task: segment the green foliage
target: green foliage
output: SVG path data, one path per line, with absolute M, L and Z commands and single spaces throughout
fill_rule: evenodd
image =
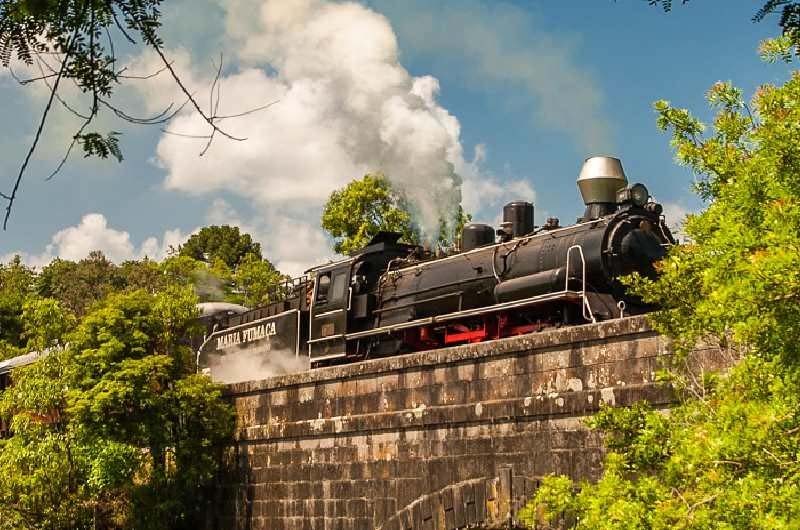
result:
M 216 260 L 220 260 L 230 269 L 234 269 L 248 257 L 253 256 L 260 260 L 262 257 L 260 244 L 253 241 L 249 234 L 241 233 L 238 227 L 225 225 L 219 226 L 215 225 L 202 228 L 198 233 L 192 235 L 185 244 L 181 245 L 178 254 L 213 265 Z
M 84 152 L 84 157 L 89 157 L 94 156 L 105 159 L 112 155 L 118 162 L 122 162 L 123 156 L 119 144 L 119 137 L 120 133 L 112 131 L 104 137 L 99 133 L 93 132 L 91 133 L 77 134 L 74 139 L 80 144 Z
M 37 53 L 64 54 L 63 77 L 74 81 L 79 88 L 87 92 L 96 91 L 104 96 L 111 95 L 118 80 L 112 43 L 102 37 L 105 31 L 117 28 L 123 32 L 127 30 L 153 31 L 159 27 L 160 13 L 158 9 L 161 0 L 114 0 L 103 2 L 80 0 L 3 0 L 0 4 L 0 65 L 7 67 L 13 57 L 27 64 L 32 64 Z
M 13 58 L 32 66 L 38 54 L 51 54 L 59 57 L 60 66 L 41 75 L 51 78 L 48 86 L 55 93 L 62 80 L 70 80 L 82 91 L 91 95 L 93 102 L 89 117 L 75 135 L 73 142 L 81 145 L 85 156 L 113 157 L 122 162 L 118 132 L 113 131 L 104 136 L 97 132 L 83 132 L 98 112 L 101 103 L 123 116 L 108 100 L 119 82 L 121 71 L 117 68 L 112 37 L 112 32 L 121 34 L 124 40 L 135 43 L 131 34 L 139 33 L 148 46 L 157 47 L 161 42 L 155 33 L 160 25 L 159 0 L 113 0 L 102 2 L 91 0 L 1 0 L 0 5 L 0 66 L 9 67 Z
M 413 222 L 409 204 L 404 196 L 392 187 L 388 179 L 383 174 L 368 174 L 359 180 L 353 180 L 345 187 L 332 193 L 324 208 L 321 225 L 334 239 L 334 251 L 341 253 L 351 253 L 364 247 L 379 231 L 389 231 L 398 232 L 402 235 L 401 240 L 413 244 L 420 244 L 422 236 L 418 228 Z M 452 246 L 465 223 L 469 222 L 471 218 L 459 205 L 453 219 L 440 219 L 437 243 L 442 247 Z
M 24 345 L 22 337 L 22 315 L 24 302 L 33 289 L 34 277 L 34 271 L 23 264 L 19 256 L 15 256 L 9 264 L 0 264 L 0 360 L 20 354 L 18 348 Z
M 275 269 L 269 261 L 257 259 L 253 256 L 249 256 L 239 265 L 234 274 L 233 280 L 237 290 L 236 301 L 248 307 L 256 307 L 270 302 L 270 293 L 275 291 L 278 285 L 288 278 Z
M 334 251 L 341 253 L 348 253 L 361 249 L 380 231 L 392 231 L 401 233 L 403 241 L 416 244 L 419 240 L 419 233 L 413 225 L 405 199 L 392 188 L 387 178 L 380 174 L 368 174 L 359 180 L 354 180 L 342 189 L 333 192 L 325 206 L 321 222 L 322 226 L 334 239 Z
M 169 278 L 159 263 L 149 258 L 145 258 L 141 260 L 128 260 L 119 265 L 118 269 L 119 273 L 128 289 L 142 289 L 150 293 L 154 293 L 164 288 L 169 282 Z
M 227 441 L 233 426 L 232 408 L 221 400 L 220 389 L 206 378 L 194 374 L 192 352 L 182 341 L 197 314 L 195 295 L 189 287 L 169 286 L 154 294 L 141 290 L 111 294 L 94 306 L 76 327 L 57 301 L 41 300 L 25 305 L 26 328 L 39 330 L 29 339 L 52 349 L 36 363 L 14 371 L 15 385 L 0 396 L 0 416 L 10 420 L 13 436 L 0 444 L 0 528 L 108 528 L 167 529 L 196 527 L 202 520 L 206 486 L 218 470 L 218 451 Z
M 228 443 L 233 427 L 233 410 L 222 400 L 220 388 L 195 372 L 193 353 L 185 342 L 197 317 L 197 293 L 213 282 L 228 299 L 255 304 L 267 302 L 269 289 L 283 278 L 271 264 L 252 252 L 245 255 L 234 271 L 218 256 L 210 264 L 177 254 L 160 263 L 145 259 L 116 265 L 97 252 L 78 262 L 56 260 L 37 274 L 18 259 L 0 267 L 0 314 L 14 326 L 4 327 L 6 341 L 2 343 L 9 356 L 33 350 L 47 353 L 34 363 L 13 371 L 14 385 L 0 396 L 0 416 L 14 434 L 0 443 L 0 529 L 50 528 L 55 529 L 100 528 L 173 529 L 194 528 L 202 523 L 209 487 L 218 472 L 222 448 Z
M 70 311 L 79 316 L 84 315 L 93 304 L 102 299 L 111 292 L 123 289 L 126 281 L 120 275 L 116 266 L 99 251 L 94 251 L 82 260 L 75 262 L 60 259 L 56 259 L 42 269 L 37 278 L 37 291 L 39 296 L 46 298 L 52 298 L 61 301 Z
M 528 523 L 556 521 L 562 516 L 580 529 L 613 528 L 659 529 L 676 528 L 796 528 L 800 515 L 800 231 L 800 73 L 796 73 L 782 86 L 761 86 L 749 104 L 744 102 L 739 91 L 728 83 L 716 83 L 706 96 L 717 115 L 710 130 L 687 111 L 660 100 L 655 104 L 659 127 L 671 132 L 677 160 L 698 174 L 697 191 L 709 204 L 703 212 L 689 216 L 684 227 L 692 243 L 674 248 L 660 265 L 660 276 L 655 280 L 634 276 L 627 281 L 637 294 L 663 308 L 650 317 L 656 329 L 672 338 L 680 359 L 700 341 L 736 362 L 729 372 L 708 377 L 673 368 L 669 379 L 684 400 L 665 415 L 640 404 L 630 409 L 604 409 L 591 423 L 605 432 L 609 452 L 602 477 L 596 484 L 574 484 L 564 477 L 550 477 L 525 511 Z

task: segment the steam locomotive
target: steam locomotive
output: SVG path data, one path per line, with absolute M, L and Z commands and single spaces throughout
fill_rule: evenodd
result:
M 647 311 L 648 307 L 625 291 L 618 278 L 634 271 L 649 277 L 655 276 L 654 264 L 665 255 L 667 248 L 675 242 L 663 218 L 661 205 L 651 200 L 647 188 L 641 184 L 629 185 L 620 161 L 610 157 L 587 158 L 576 181 L 586 207 L 576 224 L 562 226 L 552 217 L 541 226 L 534 226 L 534 205 L 520 200 L 504 206 L 501 228 L 474 223 L 463 226 L 460 252 L 442 257 L 428 257 L 420 247 L 399 242 L 399 233 L 381 232 L 364 248 L 345 259 L 309 269 L 304 276 L 284 285 L 278 300 L 266 306 L 252 310 L 228 304 L 207 306 L 202 317 L 209 331 L 197 348 L 198 369 L 225 383 L 254 378 L 260 363 L 270 364 L 275 356 L 301 358 L 314 367 L 481 341 L 534 332 L 544 328 L 604 320 Z M 245 356 L 252 369 L 233 373 L 228 368 Z

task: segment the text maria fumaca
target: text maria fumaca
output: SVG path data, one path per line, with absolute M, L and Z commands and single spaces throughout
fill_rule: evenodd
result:
M 277 334 L 275 321 L 261 324 L 245 329 L 232 331 L 216 338 L 216 349 L 223 349 L 245 344 L 273 336 Z

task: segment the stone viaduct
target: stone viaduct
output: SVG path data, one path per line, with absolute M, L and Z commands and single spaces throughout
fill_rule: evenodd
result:
M 336 367 L 228 386 L 227 393 L 238 411 L 237 439 L 227 458 L 234 472 L 221 480 L 209 526 L 227 530 L 374 530 L 448 530 L 481 526 L 507 528 L 514 524 L 516 511 L 532 496 L 541 477 L 553 473 L 591 479 L 599 474 L 603 451 L 599 434 L 588 430 L 583 421 L 604 403 L 620 406 L 643 400 L 664 408 L 674 399 L 668 389 L 653 382 L 655 372 L 670 358 L 667 341 L 651 330 L 641 316 L 596 324 L 560 329 L 518 337 Z M 720 365 L 712 350 L 697 350 L 693 362 L 712 368 Z

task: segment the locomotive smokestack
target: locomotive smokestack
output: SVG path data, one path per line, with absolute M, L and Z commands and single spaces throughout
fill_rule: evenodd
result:
M 627 186 L 627 180 L 621 162 L 618 158 L 606 156 L 595 156 L 586 159 L 583 165 L 577 180 L 577 184 L 587 209 L 582 220 L 588 220 L 595 219 L 612 212 L 616 209 L 616 191 Z

